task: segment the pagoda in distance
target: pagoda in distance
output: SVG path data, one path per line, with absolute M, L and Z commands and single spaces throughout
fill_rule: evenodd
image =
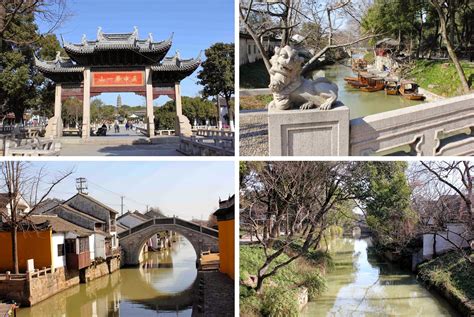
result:
M 172 45 L 173 34 L 166 40 L 155 42 L 150 32 L 147 39 L 140 39 L 137 28 L 131 33 L 104 33 L 99 26 L 96 40 L 88 40 L 84 34 L 81 42 L 76 44 L 62 40 L 64 49 L 69 58 L 62 58 L 58 52 L 55 59 L 51 61 L 44 61 L 35 56 L 35 64 L 39 71 L 56 83 L 55 106 L 54 117 L 50 118 L 47 129 L 47 136 L 56 137 L 62 136 L 62 126 L 61 111 L 62 101 L 73 96 L 83 100 L 83 108 L 82 139 L 88 139 L 90 128 L 90 98 L 105 92 L 132 92 L 146 97 L 147 113 L 146 119 L 148 136 L 154 136 L 154 123 L 153 100 L 162 95 L 168 96 L 176 101 L 176 135 L 184 135 L 189 136 L 191 132 L 191 126 L 188 119 L 182 115 L 180 81 L 193 73 L 201 63 L 200 52 L 197 58 L 181 59 L 178 51 L 174 56 L 166 57 Z

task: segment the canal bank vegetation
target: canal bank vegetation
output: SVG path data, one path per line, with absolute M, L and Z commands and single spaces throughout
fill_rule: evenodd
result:
M 357 201 L 368 204 L 376 198 L 362 189 L 369 187 L 371 182 L 373 165 L 368 162 L 241 162 L 241 229 L 243 233 L 241 238 L 245 241 L 257 241 L 256 245 L 241 247 L 240 263 L 241 267 L 240 283 L 241 309 L 243 315 L 295 316 L 305 303 L 304 294 L 306 289 L 310 300 L 314 299 L 324 291 L 324 273 L 334 265 L 329 253 L 327 240 L 334 236 L 341 236 L 344 227 L 349 231 L 354 222 L 360 220 L 360 216 L 353 213 Z M 403 164 L 399 162 L 374 162 L 380 165 L 379 172 L 388 174 L 382 179 L 388 180 L 395 175 L 382 168 L 387 164 L 395 169 Z M 386 199 L 376 206 L 388 209 L 388 205 L 396 203 L 397 198 L 389 199 L 387 192 Z M 284 292 L 278 300 L 279 292 Z M 400 190 L 394 187 L 391 191 Z
M 240 296 L 243 315 L 296 315 L 305 301 L 300 298 L 306 287 L 312 300 L 324 292 L 324 274 L 331 269 L 332 262 L 327 245 L 332 234 L 340 235 L 342 230 L 349 233 L 356 227 L 372 237 L 373 247 L 370 251 L 389 260 L 418 271 L 419 277 L 428 285 L 442 289 L 442 293 L 451 304 L 462 312 L 471 311 L 472 297 L 472 281 L 474 233 L 473 209 L 474 203 L 474 163 L 469 161 L 372 162 L 241 162 L 240 168 L 241 198 L 241 240 L 247 242 L 254 241 L 256 245 L 242 245 L 241 252 Z M 278 292 L 289 291 L 279 300 L 271 300 L 279 297 Z M 307 271 L 315 273 L 308 276 Z
M 426 262 L 419 266 L 418 276 L 427 286 L 435 289 L 449 298 L 454 304 L 464 315 L 469 316 L 474 310 L 474 304 L 471 299 L 474 299 L 474 266 L 464 257 L 458 252 L 452 251 Z M 468 256 L 474 259 L 474 253 L 469 250 Z
M 423 59 L 415 61 L 408 66 L 408 71 L 407 76 L 415 81 L 423 88 L 441 96 L 450 97 L 462 94 L 461 84 L 454 65 L 447 61 L 439 61 Z M 466 61 L 461 61 L 461 65 L 471 85 L 474 78 L 474 63 Z
M 425 162 L 414 162 L 398 172 L 398 176 L 390 180 L 391 186 L 383 185 L 389 181 L 379 176 L 372 181 L 376 186 L 373 188 L 386 188 L 376 198 L 383 201 L 385 194 L 396 199 L 395 211 L 373 206 L 377 212 L 369 212 L 373 208 L 369 205 L 365 206 L 367 223 L 373 232 L 374 250 L 377 254 L 419 272 L 418 276 L 424 284 L 437 290 L 446 298 L 451 305 L 467 316 L 474 313 L 472 302 L 474 298 L 473 289 L 474 257 L 472 253 L 474 234 L 474 219 L 473 210 L 474 196 L 472 190 L 474 183 L 473 175 L 474 163 L 469 161 L 447 161 Z M 395 192 L 396 187 L 405 189 Z M 397 181 L 399 185 L 392 187 Z

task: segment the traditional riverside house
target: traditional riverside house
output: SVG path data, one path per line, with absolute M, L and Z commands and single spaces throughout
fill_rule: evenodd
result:
M 437 202 L 433 202 L 431 210 L 439 210 L 440 212 L 428 217 L 426 224 L 433 228 L 432 233 L 427 233 L 423 234 L 423 259 L 429 259 L 436 255 L 444 253 L 457 248 L 468 248 L 474 239 L 474 233 L 471 232 L 468 224 L 470 223 L 470 215 L 466 209 L 466 206 L 462 198 L 457 195 L 444 195 L 439 198 Z
M 131 212 L 132 211 L 127 211 L 126 213 L 122 215 L 117 218 L 117 222 L 126 227 L 131 228 L 151 219 L 137 211 Z
M 8 193 L 0 193 L 0 223 L 6 221 L 7 221 L 6 217 L 10 217 L 11 213 L 11 203 L 16 204 L 17 208 L 16 206 L 17 213 L 21 214 L 25 214 L 29 212 L 30 212 L 31 208 L 28 202 L 20 195 L 19 194 L 16 200 L 17 201 L 12 201 L 10 198 Z
M 18 246 L 18 258 L 20 271 L 25 272 L 28 270 L 28 260 L 33 260 L 32 264 L 35 269 L 50 268 L 55 269 L 64 267 L 70 270 L 77 270 L 90 265 L 89 250 L 89 239 L 93 232 L 62 219 L 55 215 L 32 215 L 20 224 L 17 240 Z M 5 224 L 0 229 L 0 264 L 0 271 L 12 270 L 12 262 L 11 249 L 12 246 L 9 226 Z M 86 242 L 84 248 L 67 249 L 67 243 L 72 240 L 76 241 L 81 239 Z M 80 262 L 79 259 L 85 259 Z
M 46 223 L 50 224 L 52 231 L 52 245 L 53 267 L 67 267 L 68 270 L 79 270 L 88 267 L 91 263 L 90 250 L 93 249 L 93 231 L 84 228 L 76 225 L 61 218 L 56 215 L 33 215 L 29 218 L 31 222 L 40 225 Z
M 119 255 L 117 234 L 116 217 L 117 212 L 111 208 L 105 205 L 85 194 L 79 193 L 66 201 L 54 207 L 46 212 L 48 214 L 55 214 L 66 220 L 93 232 L 93 241 L 91 241 L 91 248 L 90 258 L 93 260 L 99 258 L 105 259 Z
M 220 259 L 219 270 L 234 279 L 234 264 L 235 260 L 234 253 L 234 235 L 235 195 L 233 195 L 226 200 L 219 202 L 219 209 L 213 213 L 217 217 L 219 236 L 219 257 Z
M 128 229 L 136 226 L 156 217 L 157 219 L 164 216 L 154 210 L 148 211 L 145 215 L 136 210 L 133 212 L 129 211 L 117 218 L 117 222 Z M 154 250 L 159 250 L 163 248 L 167 243 L 167 236 L 165 233 L 164 237 L 160 237 L 160 233 L 153 236 L 146 242 L 144 252 L 148 251 L 149 249 Z

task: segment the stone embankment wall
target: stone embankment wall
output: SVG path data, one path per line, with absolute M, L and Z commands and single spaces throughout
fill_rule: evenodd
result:
M 22 306 L 31 306 L 50 297 L 59 292 L 76 285 L 80 283 L 78 272 L 70 273 L 69 274 L 65 272 L 64 268 L 57 268 L 52 273 L 48 273 L 29 279 L 0 280 L 0 297 L 17 302 Z
M 111 273 L 119 269 L 120 267 L 120 258 L 113 258 L 104 262 L 89 267 L 81 271 L 80 275 L 80 279 L 81 283 L 86 283 Z
M 105 275 L 112 273 L 120 268 L 120 258 L 113 258 L 105 262 L 101 263 L 95 266 L 79 271 L 67 271 L 63 268 L 58 268 L 51 272 L 34 277 L 29 278 L 26 274 L 24 279 L 0 279 L 0 298 L 14 301 L 23 306 L 32 306 L 62 291 L 79 284 L 88 282 Z

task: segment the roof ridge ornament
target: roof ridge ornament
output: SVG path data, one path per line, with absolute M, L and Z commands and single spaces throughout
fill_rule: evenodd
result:
M 139 35 L 138 28 L 137 26 L 134 26 L 134 30 L 132 34 L 132 37 L 135 41 L 139 39 Z
M 103 33 L 102 31 L 102 27 L 99 26 L 97 32 L 97 40 L 99 41 L 104 39 Z
M 60 51 L 56 51 L 56 54 L 54 62 L 56 63 L 60 62 L 61 57 L 60 56 L 61 52 Z
M 83 34 L 82 37 L 81 42 L 83 45 L 87 45 L 87 41 L 86 34 Z
M 197 61 L 201 61 L 201 57 L 203 50 L 200 50 L 198 55 L 196 59 Z
M 153 36 L 151 32 L 149 33 L 148 34 L 148 41 L 151 43 L 149 44 L 153 43 Z

